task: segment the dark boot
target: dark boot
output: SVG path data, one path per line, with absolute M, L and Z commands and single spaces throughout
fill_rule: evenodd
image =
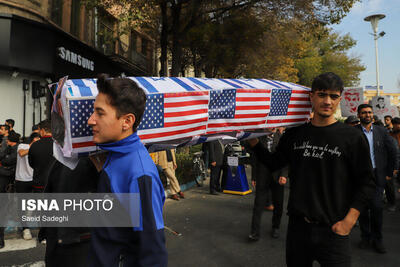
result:
M 377 252 L 381 254 L 385 254 L 387 251 L 383 244 L 384 243 L 380 240 L 374 240 L 372 243 L 373 247 L 375 250 Z
M 279 238 L 280 235 L 279 230 L 278 228 L 272 228 L 271 235 L 272 238 L 277 238 L 275 239 Z

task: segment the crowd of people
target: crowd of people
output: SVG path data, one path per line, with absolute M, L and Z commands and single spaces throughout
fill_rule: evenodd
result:
M 400 118 L 385 117 L 385 127 L 379 126 L 378 120 L 373 115 L 372 107 L 367 104 L 359 105 L 357 117 L 348 117 L 343 124 L 333 116 L 340 101 L 343 88 L 343 81 L 334 72 L 318 75 L 313 81 L 310 96 L 314 112 L 313 120 L 302 125 L 286 129 L 277 127 L 272 134 L 260 138 L 248 140 L 246 146 L 251 155 L 252 183 L 256 190 L 249 240 L 256 241 L 260 238 L 261 218 L 264 207 L 273 207 L 271 236 L 279 239 L 284 197 L 284 185 L 290 180 L 290 193 L 287 211 L 289 218 L 286 245 L 286 262 L 288 266 L 312 266 L 313 261 L 317 261 L 323 266 L 351 266 L 349 234 L 358 220 L 361 231 L 360 248 L 366 249 L 372 246 L 378 253 L 386 253 L 382 232 L 384 199 L 385 194 L 391 211 L 396 209 L 394 180 L 399 168 Z M 164 232 L 163 207 L 165 199 L 164 188 L 158 173 L 164 173 L 170 183 L 170 199 L 177 200 L 185 198 L 175 174 L 177 166 L 175 150 L 165 150 L 150 155 L 141 142 L 136 132 L 144 111 L 146 99 L 144 92 L 131 80 L 126 78 L 109 79 L 107 75 L 100 75 L 97 84 L 99 93 L 94 104 L 94 112 L 87 121 L 93 132 L 93 142 L 106 152 L 80 160 L 77 167 L 72 170 L 54 159 L 51 121 L 46 120 L 33 127 L 29 138 L 25 141 L 13 130 L 14 120 L 7 120 L 0 128 L 0 192 L 11 192 L 10 185 L 15 185 L 15 192 L 26 193 L 87 193 L 91 192 L 108 193 L 136 193 L 140 195 L 140 225 L 136 227 L 76 228 L 40 228 L 38 240 L 46 240 L 45 266 L 167 266 L 167 255 Z M 215 195 L 222 191 L 225 183 L 221 177 L 226 151 L 220 140 L 205 144 L 207 165 L 210 169 L 210 194 Z M 29 228 L 22 228 L 23 239 L 31 239 L 32 235 Z M 0 228 L 0 248 L 4 246 L 4 228 Z
M 54 162 L 53 153 L 53 148 L 51 134 L 51 125 L 49 120 L 45 120 L 32 127 L 32 132 L 28 138 L 21 138 L 21 135 L 15 132 L 13 128 L 15 124 L 14 119 L 7 119 L 4 125 L 0 125 L 0 137 L 1 141 L 0 150 L 0 193 L 10 192 L 23 193 L 43 192 L 45 186 L 47 182 L 48 172 L 52 163 Z M 25 240 L 33 239 L 29 228 L 23 226 L 22 231 L 22 235 Z M 0 227 L 0 248 L 4 247 L 4 227 Z

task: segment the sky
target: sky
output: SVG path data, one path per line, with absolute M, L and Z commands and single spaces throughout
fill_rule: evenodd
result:
M 359 55 L 362 63 L 367 69 L 360 74 L 360 86 L 372 85 L 376 86 L 376 78 L 375 49 L 373 36 L 368 33 L 373 33 L 370 22 L 363 21 L 365 17 L 374 14 L 386 14 L 385 18 L 379 21 L 378 28 L 378 33 L 383 31 L 387 34 L 383 37 L 378 39 L 378 49 L 380 80 L 380 85 L 383 85 L 384 92 L 400 93 L 400 89 L 398 83 L 398 79 L 400 79 L 400 0 L 362 0 L 356 3 L 344 19 L 338 24 L 331 26 L 335 31 L 344 34 L 349 33 L 357 42 L 356 46 L 349 51 L 350 55 Z

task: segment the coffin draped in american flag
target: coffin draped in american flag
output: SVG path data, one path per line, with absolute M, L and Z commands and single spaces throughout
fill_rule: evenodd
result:
M 138 134 L 144 144 L 152 151 L 179 146 L 196 144 L 217 139 L 221 139 L 231 141 L 240 140 L 263 134 L 261 129 L 305 123 L 308 119 L 311 109 L 309 94 L 310 89 L 293 83 L 262 79 L 229 79 L 158 77 L 129 77 L 134 81 L 144 90 L 147 96 L 146 108 L 141 122 L 138 128 Z M 91 128 L 86 124 L 93 111 L 93 105 L 98 92 L 95 79 L 72 79 L 65 81 L 62 87 L 61 99 L 65 125 L 65 141 L 62 149 L 64 156 L 69 157 L 80 154 L 95 151 L 96 147 L 92 142 L 92 135 Z

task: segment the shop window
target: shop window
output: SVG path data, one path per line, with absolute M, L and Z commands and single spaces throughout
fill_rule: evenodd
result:
M 73 0 L 71 6 L 71 25 L 70 30 L 71 34 L 76 35 L 74 36 L 79 36 L 80 18 L 81 1 L 79 0 Z
M 52 0 L 51 5 L 51 20 L 56 24 L 60 26 L 61 26 L 62 22 L 62 14 L 63 0 Z

